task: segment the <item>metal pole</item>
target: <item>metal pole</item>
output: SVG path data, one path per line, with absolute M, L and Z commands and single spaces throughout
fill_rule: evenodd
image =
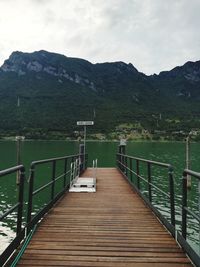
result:
M 174 192 L 174 185 L 173 174 L 173 170 L 172 166 L 170 166 L 168 171 L 169 173 L 169 183 L 170 191 L 169 189 L 170 193 L 170 203 L 171 219 L 171 223 L 174 227 L 175 225 L 175 207 Z
M 21 163 L 21 136 L 17 136 L 16 139 L 16 143 L 17 149 L 16 147 L 17 151 L 17 165 L 20 165 Z M 20 171 L 17 171 L 16 178 L 16 184 L 19 185 L 20 181 Z
M 127 159 L 124 155 L 126 154 L 126 140 L 124 139 L 120 139 L 120 143 L 119 148 L 120 154 L 122 154 L 122 156 L 120 156 L 121 166 L 121 171 L 127 175 L 127 166 L 126 162 L 127 164 Z
M 133 181 L 133 172 L 132 174 L 133 169 L 132 162 L 132 158 L 129 158 L 130 164 L 129 163 L 130 169 L 130 176 L 131 184 Z
M 80 169 L 80 174 L 83 172 L 84 168 L 84 144 L 80 144 L 79 147 L 80 161 L 80 168 L 79 171 Z
M 85 160 L 86 160 L 85 154 L 86 152 L 86 125 L 84 125 L 84 171 L 86 166 Z
M 54 200 L 55 190 L 55 183 L 56 169 L 56 162 L 55 159 L 52 163 L 52 180 L 51 195 L 51 200 L 53 201 Z
M 137 180 L 137 186 L 140 191 L 140 183 L 139 170 L 139 160 L 136 160 L 136 166 Z
M 19 192 L 18 201 L 19 203 L 17 217 L 17 235 L 19 235 L 21 231 L 22 225 L 23 208 L 23 204 L 24 190 L 24 185 L 25 171 L 24 167 L 19 170 Z
M 31 223 L 32 217 L 32 211 L 33 195 L 34 182 L 35 172 L 35 166 L 33 165 L 32 164 L 30 169 L 29 186 L 29 193 L 28 204 L 27 219 L 27 223 L 28 227 L 27 228 L 27 232 L 29 233 L 32 227 Z
M 64 189 L 66 187 L 66 183 L 67 173 L 66 175 L 67 171 L 67 157 L 64 161 L 64 174 L 63 187 Z
M 190 152 L 190 134 L 189 134 L 186 139 L 186 169 L 190 169 L 191 167 Z M 187 188 L 190 189 L 191 189 L 191 176 L 187 174 Z
M 149 197 L 149 201 L 152 202 L 152 194 L 151 179 L 151 166 L 149 162 L 147 164 L 148 180 L 148 189 Z
M 186 211 L 187 205 L 187 175 L 184 171 L 183 173 L 182 182 L 182 235 L 184 239 L 186 239 L 187 231 L 187 209 Z

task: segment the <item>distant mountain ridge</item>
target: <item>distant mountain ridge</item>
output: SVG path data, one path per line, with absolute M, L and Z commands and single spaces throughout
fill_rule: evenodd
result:
M 161 129 L 174 129 L 178 127 L 183 128 L 200 127 L 200 123 L 198 116 L 200 113 L 200 61 L 186 63 L 182 66 L 176 67 L 170 71 L 166 71 L 162 72 L 158 75 L 152 75 L 148 76 L 138 71 L 131 63 L 127 64 L 123 62 L 101 63 L 93 64 L 83 59 L 67 57 L 66 56 L 41 50 L 33 53 L 13 52 L 0 68 L 0 95 L 1 99 L 0 118 L 3 130 L 15 130 L 28 131 L 28 129 L 38 129 L 71 131 L 76 128 L 75 124 L 76 120 L 83 119 L 95 119 L 95 124 L 94 131 L 98 132 L 113 131 L 118 124 L 123 123 L 139 123 L 145 128 L 150 130 Z M 155 116 L 162 113 L 162 121 L 155 123 Z M 20 108 L 18 108 L 16 103 L 18 98 L 20 98 Z M 173 124 L 172 121 L 180 122 Z
M 159 74 L 159 76 L 168 77 L 183 77 L 187 80 L 193 82 L 199 82 L 200 80 L 200 61 L 193 62 L 189 61 L 182 66 L 180 66 L 176 67 L 169 71 L 164 71 Z
M 119 74 L 125 71 L 128 71 L 134 73 L 138 73 L 137 69 L 133 67 L 131 63 L 127 64 L 123 62 L 105 63 L 101 63 L 93 64 L 83 59 L 66 57 L 62 55 L 41 50 L 41 51 L 31 53 L 13 52 L 9 58 L 4 63 L 1 67 L 0 70 L 4 72 L 14 72 L 21 76 L 26 74 L 29 72 L 42 73 L 46 73 L 53 76 L 83 85 L 83 86 L 87 86 L 92 89 L 95 89 L 93 81 L 88 80 L 90 79 L 98 79 L 95 73 L 102 69 L 109 72 L 109 66 L 113 66 L 111 74 Z

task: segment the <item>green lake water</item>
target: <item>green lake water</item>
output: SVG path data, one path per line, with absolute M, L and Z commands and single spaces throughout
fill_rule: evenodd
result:
M 177 214 L 177 220 L 180 221 L 180 210 L 179 206 L 181 202 L 181 180 L 182 172 L 185 166 L 185 144 L 177 142 L 127 142 L 126 153 L 130 155 L 171 164 L 174 166 L 174 171 Z M 59 141 L 24 141 L 22 144 L 22 161 L 26 168 L 27 178 L 28 180 L 28 170 L 32 161 L 37 160 L 74 154 L 78 153 L 79 147 L 79 142 Z M 116 166 L 115 159 L 119 144 L 116 142 L 87 142 L 87 152 L 89 156 L 88 166 L 92 166 L 92 159 L 98 159 L 98 167 L 112 167 Z M 15 203 L 17 192 L 15 180 L 15 176 L 0 177 L 0 215 Z M 16 143 L 11 141 L 0 141 L 0 170 L 16 165 Z M 6 220 L 0 223 L 0 253 L 15 235 L 15 226 L 16 214 L 14 214 Z M 153 174 L 153 183 L 168 193 L 168 176 L 167 171 L 156 170 Z M 199 236 L 199 226 L 195 220 L 188 219 L 189 229 L 189 240 L 198 252 Z M 193 143 L 191 146 L 191 169 L 200 173 L 200 143 Z M 169 201 L 161 195 L 153 191 L 153 202 L 160 210 L 164 214 L 168 217 L 169 211 Z M 192 181 L 192 188 L 189 194 L 189 203 L 194 210 L 198 213 L 199 198 L 197 181 Z M 34 203 L 35 210 L 43 204 L 47 203 L 49 198 L 49 190 L 45 190 Z M 50 174 L 50 166 L 45 170 L 41 170 L 40 177 L 37 185 L 42 185 L 45 181 L 48 170 Z M 27 203 L 27 192 L 28 184 L 26 181 L 25 186 L 25 200 Z M 144 183 L 143 188 L 144 194 L 148 191 Z M 145 174 L 145 167 L 143 173 Z

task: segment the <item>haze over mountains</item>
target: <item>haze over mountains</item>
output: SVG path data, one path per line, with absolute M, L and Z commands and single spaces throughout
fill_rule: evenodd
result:
M 0 112 L 1 130 L 10 131 L 20 131 L 25 132 L 35 129 L 62 131 L 70 132 L 76 129 L 76 120 L 95 120 L 94 132 L 106 132 L 113 131 L 115 127 L 123 123 L 141 124 L 144 128 L 152 131 L 157 130 L 166 130 L 170 131 L 177 129 L 187 131 L 192 128 L 200 128 L 200 61 L 194 62 L 188 62 L 182 66 L 176 67 L 170 71 L 162 72 L 158 75 L 148 76 L 140 72 L 131 64 L 120 62 L 93 64 L 83 59 L 72 58 L 42 50 L 34 53 L 13 52 L 0 68 L 0 95 L 1 99 Z

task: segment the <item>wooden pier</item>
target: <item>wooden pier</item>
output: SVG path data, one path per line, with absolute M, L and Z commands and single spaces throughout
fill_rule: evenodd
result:
M 97 175 L 97 193 L 67 193 L 45 217 L 39 225 L 28 246 L 17 266 L 29 266 L 33 267 L 40 266 L 88 266 L 127 267 L 131 266 L 140 267 L 150 266 L 161 267 L 174 266 L 172 267 L 185 266 L 192 266 L 190 261 L 169 233 L 143 201 L 131 187 L 117 169 L 113 168 L 98 168 Z M 83 176 L 92 176 L 92 169 L 87 169 Z

